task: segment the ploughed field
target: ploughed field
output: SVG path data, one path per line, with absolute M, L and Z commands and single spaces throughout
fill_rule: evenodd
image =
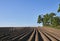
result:
M 55 29 L 51 28 L 39 27 L 0 27 L 0 41 L 60 41 L 60 30 Z

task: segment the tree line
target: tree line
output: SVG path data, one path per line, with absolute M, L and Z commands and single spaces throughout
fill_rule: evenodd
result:
M 58 16 L 53 12 L 49 13 L 48 13 L 42 16 L 43 15 L 39 15 L 38 18 L 37 23 L 40 23 L 38 24 L 43 23 L 43 26 L 59 26 L 60 24 L 60 16 Z M 60 10 L 60 5 L 59 3 L 59 7 L 57 11 L 59 14 Z

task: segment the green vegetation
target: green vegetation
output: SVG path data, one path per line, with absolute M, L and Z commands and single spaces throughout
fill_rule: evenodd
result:
M 60 5 L 59 3 L 59 7 L 57 12 L 60 12 Z
M 47 26 L 58 27 L 59 25 L 59 29 L 60 28 L 59 24 L 60 26 L 60 17 L 59 16 L 55 16 L 57 15 L 53 12 L 49 13 L 48 13 L 42 16 L 44 17 L 41 17 L 41 15 L 38 16 L 38 20 L 37 23 L 41 24 L 39 23 L 43 23 L 43 26 Z M 60 12 L 60 3 L 59 5 L 58 12 Z
M 40 16 L 39 14 L 37 23 L 39 23 L 40 25 L 41 21 L 41 14 Z

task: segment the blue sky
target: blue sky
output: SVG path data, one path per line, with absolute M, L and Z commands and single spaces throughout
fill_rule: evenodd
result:
M 0 0 L 0 27 L 3 26 L 38 26 L 37 21 L 38 14 L 39 15 L 43 15 L 47 13 L 54 12 L 59 16 L 60 16 L 60 13 L 57 13 L 58 5 L 60 2 L 60 0 Z M 40 25 L 41 25 L 41 24 L 40 23 Z

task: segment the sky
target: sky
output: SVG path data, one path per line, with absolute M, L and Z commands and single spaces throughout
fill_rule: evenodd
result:
M 10 27 L 8 26 L 12 27 L 13 25 L 13 27 L 18 26 L 38 26 L 38 25 L 42 26 L 42 24 L 38 24 L 37 21 L 38 15 L 44 15 L 44 14 L 53 12 L 56 13 L 57 16 L 60 16 L 60 13 L 57 12 L 58 6 L 60 2 L 60 0 L 0 0 L 0 27 L 6 27 L 4 26 Z

